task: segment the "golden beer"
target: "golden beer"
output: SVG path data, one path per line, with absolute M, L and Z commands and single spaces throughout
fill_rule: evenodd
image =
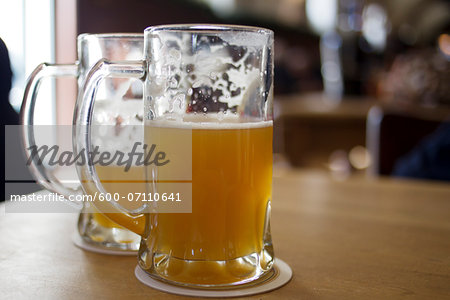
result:
M 179 128 L 145 126 L 147 144 L 158 142 L 163 146 L 166 138 L 172 141 L 183 140 L 182 135 L 192 135 L 192 213 L 167 213 L 151 214 L 147 216 L 150 230 L 146 243 L 149 251 L 156 254 L 154 258 L 158 274 L 166 279 L 177 282 L 192 282 L 201 284 L 205 282 L 223 284 L 254 276 L 255 271 L 239 259 L 261 254 L 263 250 L 264 237 L 272 190 L 272 121 L 249 123 L 216 123 L 186 124 Z M 183 151 L 183 145 L 179 145 L 179 151 Z
M 112 199 L 116 198 L 120 204 L 128 208 L 136 208 L 140 204 L 132 201 L 128 201 L 128 193 L 146 193 L 145 174 L 145 169 L 141 166 L 132 166 L 129 170 L 125 171 L 123 166 L 113 165 L 106 166 L 96 165 L 96 170 L 103 187 Z M 111 221 L 111 220 L 100 213 L 96 212 L 92 214 L 95 221 L 102 226 L 108 228 L 117 228 L 127 230 L 123 227 Z

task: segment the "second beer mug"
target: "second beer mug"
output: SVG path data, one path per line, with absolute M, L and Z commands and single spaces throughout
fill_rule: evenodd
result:
M 140 78 L 144 81 L 145 121 L 145 142 L 151 162 L 146 165 L 146 192 L 140 195 L 143 204 L 138 210 L 130 211 L 114 200 L 94 204 L 117 223 L 141 235 L 142 239 L 139 252 L 139 266 L 152 277 L 169 283 L 200 288 L 224 288 L 261 280 L 270 274 L 274 259 L 270 230 L 270 213 L 272 189 L 272 151 L 273 33 L 269 30 L 251 27 L 218 25 L 168 25 L 145 29 L 145 62 L 122 62 L 100 61 L 91 71 L 78 99 L 75 122 L 75 153 L 91 150 L 92 119 L 91 108 L 94 104 L 97 84 L 107 77 L 129 77 Z M 85 191 L 92 194 L 109 192 L 108 187 L 102 185 L 101 176 L 91 164 L 77 166 Z M 190 201 L 184 212 L 174 208 L 182 201 Z
M 23 135 L 27 158 L 33 157 L 28 147 L 35 144 L 35 131 L 40 129 L 33 125 L 34 114 L 38 89 L 41 79 L 48 77 L 70 76 L 78 78 L 78 88 L 85 78 L 89 69 L 101 58 L 120 60 L 141 59 L 143 55 L 143 34 L 81 34 L 77 40 L 78 61 L 74 64 L 67 65 L 41 64 L 32 73 L 28 81 L 21 111 L 24 134 Z M 117 126 L 125 124 L 133 126 L 141 126 L 143 115 L 142 88 L 138 81 L 136 86 L 132 86 L 132 81 L 123 79 L 115 80 L 111 79 L 103 82 L 99 89 L 98 95 L 99 99 L 94 108 L 93 123 L 99 125 L 106 125 Z M 137 251 L 141 237 L 114 223 L 96 211 L 92 205 L 84 205 L 78 221 L 78 231 L 83 240 L 104 250 L 125 251 Z M 76 192 L 80 193 L 80 186 L 77 191 L 70 188 L 41 163 L 32 160 L 30 170 L 38 183 L 48 190 L 64 195 L 68 199 L 69 195 Z M 112 176 L 119 176 L 113 171 L 117 170 L 112 166 L 105 167 L 97 166 L 98 173 L 105 178 L 105 185 L 110 185 L 110 181 L 106 180 Z M 127 140 L 127 136 L 119 135 L 115 133 L 94 136 L 98 140 L 109 141 L 114 138 Z M 60 126 L 66 135 L 72 135 L 69 126 Z M 58 100 L 63 105 L 63 99 Z

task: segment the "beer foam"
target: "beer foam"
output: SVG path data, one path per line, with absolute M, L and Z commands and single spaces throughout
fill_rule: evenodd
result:
M 264 121 L 248 118 L 243 118 L 237 115 L 231 115 L 219 113 L 210 113 L 206 114 L 190 114 L 186 115 L 181 119 L 177 119 L 161 118 L 153 120 L 145 120 L 145 126 L 170 128 L 185 129 L 202 129 L 206 130 L 229 129 L 241 129 L 260 128 L 273 126 L 273 121 L 271 120 Z

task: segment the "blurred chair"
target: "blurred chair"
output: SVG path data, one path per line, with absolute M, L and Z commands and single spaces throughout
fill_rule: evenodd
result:
M 430 162 L 419 161 L 418 157 L 421 156 L 429 155 L 431 147 L 437 147 L 436 143 L 433 145 L 431 140 L 437 134 L 432 135 L 449 115 L 448 111 L 442 110 L 430 112 L 425 109 L 421 112 L 415 111 L 414 113 L 383 108 L 378 106 L 374 106 L 369 110 L 367 122 L 366 144 L 372 159 L 372 163 L 369 172 L 372 175 L 396 175 L 425 178 L 426 179 L 442 179 L 433 177 L 428 171 L 424 169 L 408 175 L 398 173 L 399 166 L 399 162 L 406 164 L 416 164 L 415 168 L 424 167 L 419 164 L 434 163 Z M 447 141 L 449 132 L 446 132 L 445 139 L 448 147 L 450 141 Z M 447 156 L 450 158 L 450 151 Z M 439 168 L 446 167 L 441 165 Z M 443 135 L 437 138 L 443 138 Z M 450 175 L 450 169 L 448 175 Z

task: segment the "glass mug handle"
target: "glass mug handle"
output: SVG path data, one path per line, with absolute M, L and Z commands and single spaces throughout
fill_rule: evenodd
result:
M 74 189 L 65 186 L 42 164 L 36 163 L 36 159 L 32 159 L 32 146 L 36 144 L 35 140 L 34 123 L 34 115 L 37 96 L 42 79 L 48 77 L 78 77 L 78 64 L 54 64 L 42 63 L 34 69 L 27 81 L 20 113 L 22 128 L 22 138 L 27 161 L 30 161 L 29 170 L 38 183 L 46 189 L 53 192 L 63 195 L 67 199 L 69 195 L 82 193 L 80 188 Z M 73 203 L 75 205 L 79 208 L 82 207 Z
M 99 195 L 107 193 L 102 184 L 96 171 L 94 164 L 90 163 L 91 159 L 88 154 L 92 152 L 91 141 L 91 127 L 96 94 L 100 81 L 108 77 L 123 78 L 130 78 L 143 79 L 146 74 L 145 61 L 112 62 L 105 59 L 100 59 L 92 68 L 89 72 L 84 81 L 76 103 L 73 124 L 73 145 L 75 154 L 82 152 L 84 164 L 77 164 L 77 171 L 82 186 L 86 193 Z M 116 223 L 140 235 L 144 235 L 145 223 L 144 213 L 140 212 L 142 208 L 132 211 L 130 211 L 114 201 L 93 201 L 94 206 L 103 214 Z

